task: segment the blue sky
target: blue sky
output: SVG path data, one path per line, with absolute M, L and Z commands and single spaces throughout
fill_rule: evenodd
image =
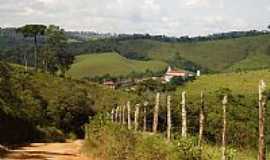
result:
M 213 33 L 230 31 L 235 30 L 247 30 L 256 29 L 261 30 L 266 29 L 270 22 L 270 0 L 0 0 L 0 26 L 4 27 L 15 26 L 15 27 L 30 23 L 55 24 L 60 26 L 68 30 L 88 30 L 100 32 L 125 33 L 140 33 L 163 34 L 173 36 L 194 35 L 205 35 Z

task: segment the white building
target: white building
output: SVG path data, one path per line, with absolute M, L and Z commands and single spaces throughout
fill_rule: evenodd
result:
M 166 82 L 170 82 L 172 78 L 176 77 L 180 77 L 185 78 L 192 77 L 195 75 L 192 73 L 187 71 L 181 70 L 179 70 L 173 69 L 169 66 L 166 73 L 165 74 L 164 78 Z

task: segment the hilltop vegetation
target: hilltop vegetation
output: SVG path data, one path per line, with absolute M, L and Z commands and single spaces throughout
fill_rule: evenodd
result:
M 165 70 L 167 66 L 167 64 L 163 62 L 159 61 L 145 61 L 131 60 L 121 56 L 114 52 L 113 53 L 95 54 L 81 55 L 76 57 L 76 59 L 70 70 L 68 71 L 68 75 L 75 78 L 80 78 L 89 77 L 100 76 L 104 75 L 109 74 L 112 76 L 124 76 L 133 72 L 138 73 L 143 73 L 147 71 L 147 70 L 155 72 L 159 72 Z
M 103 49 L 106 52 L 111 50 L 116 51 L 121 55 L 129 59 L 142 60 L 155 60 L 162 61 L 175 67 L 176 67 L 192 71 L 200 70 L 204 72 L 225 72 L 253 70 L 269 68 L 270 50 L 270 37 L 269 33 L 264 35 L 260 35 L 247 37 L 231 38 L 207 41 L 167 42 L 148 39 L 125 39 L 117 41 L 115 40 L 100 40 L 85 42 L 81 44 L 77 42 L 76 46 L 83 46 L 81 52 L 78 48 L 74 53 L 93 53 L 103 53 Z M 93 48 L 91 44 L 98 44 Z
M 129 59 L 138 60 L 150 60 L 161 61 L 175 67 L 192 71 L 200 70 L 205 73 L 210 72 L 227 72 L 243 70 L 254 70 L 258 69 L 269 68 L 270 50 L 270 37 L 269 32 L 261 31 L 250 31 L 246 32 L 233 32 L 216 34 L 203 37 L 196 37 L 192 38 L 188 37 L 182 37 L 178 38 L 162 36 L 142 35 L 138 34 L 130 35 L 121 35 L 114 37 L 108 37 L 104 39 L 98 39 L 86 41 L 78 40 L 80 41 L 66 41 L 68 42 L 65 46 L 63 50 L 62 56 L 66 54 L 76 56 L 83 54 L 97 54 L 111 52 L 116 52 Z M 0 52 L 0 58 L 14 63 L 25 64 L 25 56 L 28 60 L 28 64 L 33 65 L 33 46 L 31 37 L 25 38 L 19 33 L 16 34 L 11 31 L 2 30 L 2 35 L 0 35 L 0 46 L 2 46 Z M 38 44 L 41 49 L 48 50 L 42 45 L 46 44 L 44 41 L 44 37 L 38 37 Z M 66 33 L 68 40 L 73 37 Z M 163 65 L 160 62 L 159 67 Z M 107 71 L 109 72 L 111 68 Z M 72 72 L 77 72 L 73 70 Z
M 235 66 L 228 70 L 232 66 L 244 60 L 250 62 L 241 65 L 241 69 L 260 69 L 260 66 L 256 65 L 256 61 L 252 59 L 253 55 L 260 56 L 260 61 L 264 62 L 264 63 L 268 62 L 270 49 L 270 35 L 260 35 L 262 36 L 249 37 L 245 37 L 233 39 L 222 40 L 201 42 L 185 43 L 168 43 L 149 40 L 132 40 L 120 42 L 123 49 L 120 50 L 120 54 L 122 51 L 123 53 L 127 52 L 144 54 L 145 57 L 156 60 L 161 60 L 166 62 L 173 63 L 177 62 L 177 60 L 182 59 L 189 61 L 198 66 L 206 70 L 212 71 L 214 72 L 231 71 L 239 69 L 239 67 Z M 181 67 L 186 67 L 179 64 L 175 63 Z

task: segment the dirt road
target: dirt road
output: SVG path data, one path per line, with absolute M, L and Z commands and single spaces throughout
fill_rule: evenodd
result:
M 3 160 L 53 160 L 90 160 L 80 154 L 80 149 L 84 141 L 80 140 L 76 140 L 78 141 L 70 141 L 63 143 L 33 143 L 28 145 L 11 151 Z

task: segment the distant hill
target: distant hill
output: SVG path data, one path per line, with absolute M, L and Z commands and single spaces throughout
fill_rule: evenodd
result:
M 120 75 L 124 75 L 122 76 L 129 74 L 133 72 L 140 73 L 147 71 L 145 70 L 157 71 L 161 71 L 166 69 L 167 65 L 166 63 L 159 61 L 152 60 L 150 61 L 144 61 L 132 60 L 125 58 L 114 52 L 110 53 L 96 54 L 89 54 L 77 56 L 75 62 L 71 67 L 72 68 L 68 71 L 68 75 L 75 78 L 92 77 L 97 76 L 101 76 L 107 74 L 114 75 L 112 76 Z
M 180 68 L 184 68 L 187 69 L 193 66 L 206 70 L 213 72 L 225 72 L 235 71 L 240 69 L 244 70 L 270 68 L 270 63 L 268 63 L 270 58 L 270 35 L 259 35 L 261 36 L 244 37 L 231 39 L 211 41 L 200 42 L 184 43 L 170 43 L 162 42 L 151 40 L 131 40 L 121 41 L 118 46 L 120 54 L 124 55 L 128 55 L 133 53 L 140 54 L 141 57 L 149 58 L 153 60 L 158 60 L 173 64 Z M 186 62 L 188 62 L 189 66 L 186 66 Z
M 69 39 L 69 43 L 67 47 L 67 52 L 76 56 L 87 53 L 88 54 L 101 54 L 105 52 L 116 52 L 127 59 L 149 61 L 147 60 L 161 61 L 174 67 L 192 71 L 200 70 L 204 73 L 229 72 L 243 70 L 253 70 L 270 68 L 270 34 L 266 31 L 250 31 L 246 32 L 233 32 L 223 33 L 201 37 L 180 37 L 178 38 L 162 36 L 142 35 L 137 34 L 131 35 L 122 35 L 114 36 L 105 34 L 102 38 L 95 38 L 91 40 L 84 40 L 76 39 L 76 35 L 100 35 L 95 33 L 89 32 L 84 33 L 78 32 L 67 32 Z M 33 43 L 31 38 L 23 38 L 22 34 L 17 34 L 14 28 L 0 29 L 0 58 L 9 62 L 22 64 L 22 56 L 25 52 L 32 58 Z M 42 39 L 45 37 L 40 37 L 40 45 L 42 45 Z

